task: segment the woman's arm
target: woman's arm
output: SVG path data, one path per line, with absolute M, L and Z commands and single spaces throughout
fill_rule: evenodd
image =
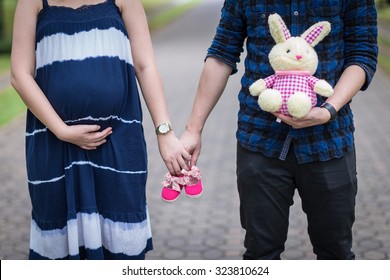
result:
M 121 11 L 124 22 L 129 35 L 132 53 L 136 75 L 140 85 L 141 90 L 155 127 L 163 123 L 170 123 L 162 82 L 157 69 L 155 58 L 145 13 L 140 0 L 125 1 L 123 0 L 117 0 L 116 2 Z M 190 157 L 179 140 L 176 137 L 173 131 L 163 135 L 158 135 L 158 142 L 161 155 L 169 171 L 173 174 L 179 175 L 182 169 L 188 169 L 188 163 Z
M 16 8 L 14 20 L 13 39 L 11 57 L 11 83 L 31 112 L 52 132 L 61 140 L 72 143 L 88 150 L 95 149 L 106 141 L 105 138 L 112 132 L 110 127 L 101 132 L 97 132 L 100 128 L 96 125 L 83 125 L 69 126 L 65 124 L 55 111 L 42 91 L 34 80 L 35 66 L 35 41 L 37 18 L 39 12 L 42 8 L 42 0 L 19 0 Z

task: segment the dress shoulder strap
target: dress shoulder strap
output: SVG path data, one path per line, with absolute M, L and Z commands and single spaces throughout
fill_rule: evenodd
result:
M 43 5 L 43 9 L 47 8 L 49 5 L 47 0 L 42 0 Z

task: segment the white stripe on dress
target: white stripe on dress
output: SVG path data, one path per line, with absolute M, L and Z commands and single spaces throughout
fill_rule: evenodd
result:
M 94 163 L 90 161 L 73 161 L 69 166 L 65 167 L 65 170 L 68 170 L 77 165 L 80 166 L 84 165 L 88 165 L 95 168 L 112 171 L 117 173 L 134 175 L 141 174 L 146 174 L 147 170 L 132 171 L 128 170 L 120 170 L 107 166 L 102 166 Z M 28 180 L 28 184 L 29 183 L 33 185 L 39 185 L 43 184 L 56 182 L 65 178 L 65 174 L 54 178 L 43 180 Z
M 87 120 L 92 121 L 107 121 L 111 119 L 117 120 L 125 124 L 141 124 L 141 121 L 135 119 L 133 120 L 127 120 L 119 117 L 119 116 L 112 115 L 107 117 L 102 117 L 98 118 L 90 116 L 82 118 L 75 120 L 68 120 L 63 122 L 68 123 L 73 123 Z M 47 132 L 47 128 L 42 128 L 44 129 L 37 129 L 31 132 L 26 132 L 25 136 L 28 137 L 34 136 L 35 134 Z
M 69 166 L 65 167 L 66 170 L 70 169 L 75 165 L 80 165 L 78 166 L 85 165 L 89 165 L 95 168 L 107 170 L 109 170 L 113 172 L 125 174 L 144 174 L 148 171 L 145 170 L 139 171 L 119 170 L 115 169 L 111 167 L 98 165 L 92 162 L 88 161 L 74 161 L 76 162 L 72 162 Z
M 101 117 L 97 118 L 90 116 L 82 118 L 75 120 L 69 120 L 64 122 L 66 123 L 70 123 L 82 121 L 88 120 L 97 121 L 106 121 L 112 119 L 114 119 L 124 123 L 131 124 L 135 123 L 139 124 L 142 123 L 138 120 L 126 120 L 118 116 L 110 115 L 112 116 L 105 117 Z
M 37 70 L 45 66 L 50 65 L 55 62 L 60 62 L 72 60 L 83 60 L 87 58 L 102 57 L 118 57 L 123 60 L 132 65 L 133 64 L 129 39 L 125 36 L 123 32 L 113 27 L 105 30 L 97 29 L 93 29 L 89 31 L 84 31 L 70 35 L 63 33 L 59 33 L 45 37 L 37 44 L 36 53 L 36 68 Z
M 94 214 L 78 213 L 76 219 L 70 220 L 64 228 L 53 230 L 41 230 L 36 223 L 32 219 L 30 234 L 30 249 L 42 256 L 51 259 L 58 259 L 67 257 L 68 255 L 75 256 L 79 254 L 79 247 L 83 246 L 87 249 L 94 250 L 103 247 L 112 253 L 119 254 L 124 254 L 130 256 L 136 256 L 143 252 L 147 244 L 147 240 L 152 237 L 148 210 L 147 212 L 147 219 L 139 223 L 133 223 L 115 222 L 100 215 L 95 213 Z
M 54 178 L 46 180 L 38 180 L 32 181 L 28 180 L 28 184 L 29 183 L 33 185 L 38 185 L 43 184 L 56 182 L 61 180 L 65 178 L 65 175 L 64 175 Z

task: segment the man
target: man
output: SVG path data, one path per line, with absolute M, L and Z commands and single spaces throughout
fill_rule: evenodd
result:
M 342 1 L 334 0 L 300 1 L 277 1 L 225 0 L 217 31 L 207 55 L 190 118 L 181 139 L 188 152 L 192 155 L 191 165 L 196 164 L 200 153 L 202 130 L 208 117 L 224 90 L 229 76 L 237 71 L 236 65 L 240 60 L 240 55 L 246 42 L 245 72 L 241 81 L 242 87 L 238 95 L 240 106 L 238 116 L 237 143 L 237 183 L 240 199 L 241 226 L 246 230 L 244 259 L 280 259 L 287 236 L 290 207 L 293 203 L 293 196 L 296 188 L 302 200 L 302 206 L 308 220 L 308 231 L 317 259 L 355 259 L 352 249 L 352 227 L 355 217 L 354 212 L 357 186 L 353 115 L 350 106 L 350 101 L 359 91 L 368 88 L 376 69 L 377 45 L 376 7 L 373 0 Z M 248 88 L 256 80 L 274 74 L 267 58 L 269 51 L 275 44 L 269 32 L 267 21 L 269 14 L 277 13 L 282 17 L 293 36 L 298 36 L 314 23 L 324 20 L 331 22 L 332 29 L 328 36 L 315 48 L 320 62 L 315 76 L 324 79 L 334 86 L 334 94 L 328 98 L 318 96 L 317 104 L 305 117 L 297 119 L 277 113 L 272 114 L 261 110 L 257 103 L 257 98 L 250 95 Z M 283 122 L 276 122 L 277 117 Z

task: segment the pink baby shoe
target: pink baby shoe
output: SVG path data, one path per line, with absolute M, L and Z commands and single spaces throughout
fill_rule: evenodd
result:
M 176 177 L 178 176 L 172 176 L 169 172 L 165 175 L 165 179 L 162 183 L 163 188 L 162 190 L 161 197 L 163 201 L 168 202 L 172 202 L 176 201 L 184 185 L 186 185 L 186 181 L 184 177 L 182 176 Z
M 182 170 L 182 173 L 184 176 L 186 184 L 185 185 L 185 191 L 188 196 L 192 198 L 196 198 L 202 195 L 203 189 L 201 179 L 201 174 L 199 170 L 196 166 L 192 166 L 190 171 Z

